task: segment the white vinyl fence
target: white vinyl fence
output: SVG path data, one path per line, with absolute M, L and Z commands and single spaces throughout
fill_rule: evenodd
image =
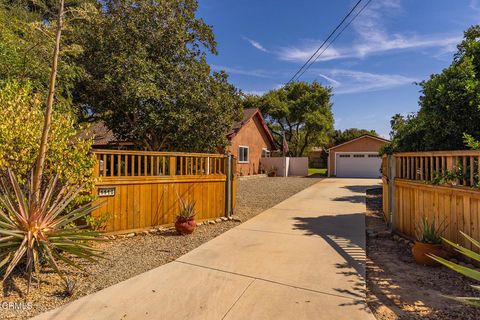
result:
M 276 175 L 281 177 L 294 176 L 308 176 L 308 157 L 271 157 L 269 158 L 262 158 L 261 163 L 267 172 L 270 171 L 273 167 L 276 168 Z

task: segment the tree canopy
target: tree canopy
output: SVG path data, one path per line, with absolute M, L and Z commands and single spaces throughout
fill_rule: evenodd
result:
M 330 136 L 330 142 L 328 146 L 328 147 L 332 147 L 367 134 L 370 135 L 374 136 L 378 136 L 378 134 L 375 130 L 371 130 L 354 128 L 348 128 L 350 129 L 340 130 L 334 130 Z
M 0 0 L 0 87 L 11 81 L 27 83 L 34 90 L 46 96 L 51 68 L 51 54 L 55 38 L 55 25 L 49 21 L 57 5 L 55 1 Z M 56 96 L 58 104 L 57 108 L 64 109 L 71 105 L 69 102 L 72 98 L 72 89 L 75 83 L 83 74 L 81 67 L 73 62 L 72 58 L 80 52 L 79 46 L 69 40 L 62 39 L 62 62 L 59 67 L 58 73 L 59 81 L 58 91 Z M 64 28 L 67 34 L 72 32 L 70 21 L 72 17 L 77 17 L 86 10 L 86 3 L 82 3 L 78 0 L 73 0 L 68 3 L 69 8 L 77 7 L 77 12 L 70 11 L 64 20 Z
M 458 49 L 450 66 L 438 74 L 431 75 L 429 79 L 420 83 L 421 93 L 419 101 L 420 109 L 417 113 L 404 116 L 397 113 L 390 122 L 392 127 L 391 135 L 392 143 L 386 146 L 384 151 L 389 152 L 442 150 L 465 149 L 464 133 L 476 139 L 480 138 L 480 25 L 470 27 L 464 34 L 464 39 L 457 47 Z
M 282 150 L 283 144 L 283 133 L 289 145 L 289 154 L 293 156 L 305 156 L 312 147 L 328 143 L 329 134 L 333 128 L 333 121 L 332 104 L 330 100 L 332 95 L 330 88 L 324 87 L 315 81 L 314 83 L 298 82 L 290 83 L 279 89 L 273 90 L 260 97 L 252 96 L 246 97 L 243 102 L 244 107 L 259 107 L 264 115 L 278 147 Z
M 83 107 L 82 114 L 85 119 L 101 120 L 121 139 L 134 142 L 138 147 L 150 150 L 200 151 L 215 151 L 227 143 L 225 135 L 235 120 L 241 116 L 241 104 L 239 92 L 230 84 L 225 73 L 212 73 L 206 61 L 207 53 L 216 54 L 216 45 L 211 27 L 195 16 L 198 5 L 196 0 L 166 0 L 154 2 L 146 0 L 107 0 L 97 5 L 97 10 L 82 21 L 76 32 L 76 40 L 83 49 L 83 53 L 78 57 L 77 62 L 86 71 L 86 76 L 75 88 L 76 102 Z

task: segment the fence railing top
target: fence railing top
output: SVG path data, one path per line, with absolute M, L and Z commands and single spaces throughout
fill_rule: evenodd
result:
M 424 156 L 480 156 L 480 150 L 455 150 L 451 151 L 437 151 L 415 152 L 408 152 L 396 153 L 393 155 L 400 157 Z
M 157 156 L 175 156 L 208 157 L 217 157 L 222 158 L 227 156 L 223 154 L 207 153 L 195 153 L 173 152 L 164 152 L 150 151 L 128 150 L 123 150 L 101 149 L 94 149 L 91 153 L 98 154 L 109 154 L 134 155 Z

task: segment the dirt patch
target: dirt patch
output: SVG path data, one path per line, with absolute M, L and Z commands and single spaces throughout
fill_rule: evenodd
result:
M 26 290 L 26 279 L 17 273 L 4 283 L 0 283 L 3 296 L 0 302 L 7 302 L 24 303 L 25 310 L 0 309 L 0 319 L 25 319 L 54 308 L 127 279 L 144 272 L 172 261 L 195 248 L 239 224 L 239 221 L 224 221 L 219 223 L 199 226 L 193 234 L 188 236 L 178 236 L 174 230 L 157 230 L 148 234 L 119 239 L 103 242 L 97 245 L 105 252 L 105 259 L 96 264 L 83 264 L 84 273 L 65 266 L 69 278 L 75 281 L 76 287 L 73 296 L 66 296 L 63 284 L 55 273 L 50 272 L 47 268 L 34 283 L 40 280 L 40 287 L 32 287 L 29 296 L 25 296 Z M 237 206 L 236 215 L 241 221 L 245 221 L 284 200 L 296 193 L 321 180 L 313 178 L 257 178 L 238 181 L 237 194 Z
M 386 233 L 387 237 L 379 237 L 371 236 L 367 237 L 367 302 L 375 316 L 379 320 L 408 319 L 456 319 L 469 320 L 480 319 L 480 310 L 446 298 L 445 295 L 456 296 L 478 296 L 478 291 L 473 290 L 470 286 L 478 284 L 444 267 L 429 267 L 417 265 L 414 261 L 411 252 L 411 244 L 407 241 L 396 241 Z M 380 235 L 387 229 L 383 219 L 381 189 L 367 190 L 367 210 L 366 219 L 367 233 L 376 233 Z

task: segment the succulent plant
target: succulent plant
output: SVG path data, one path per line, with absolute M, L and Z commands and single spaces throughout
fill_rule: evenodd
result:
M 100 204 L 94 206 L 90 203 L 85 204 L 67 213 L 66 209 L 71 202 L 82 190 L 82 186 L 72 186 L 68 184 L 59 186 L 57 177 L 53 178 L 42 190 L 42 195 L 33 197 L 31 185 L 24 191 L 13 173 L 8 169 L 7 178 L 1 179 L 0 188 L 0 268 L 5 270 L 3 281 L 21 264 L 25 264 L 28 281 L 27 295 L 30 288 L 33 271 L 40 272 L 40 260 L 44 261 L 66 282 L 67 278 L 59 266 L 58 260 L 77 268 L 82 268 L 72 260 L 73 256 L 93 262 L 102 257 L 101 251 L 91 246 L 91 240 L 98 240 L 98 233 L 84 229 L 85 226 L 78 226 L 73 223 L 102 205 Z
M 191 202 L 183 200 L 184 199 L 179 198 L 180 202 L 180 209 L 179 213 L 177 217 L 177 222 L 185 222 L 193 219 L 196 213 L 195 212 L 196 201 Z
M 429 255 L 429 257 L 437 261 L 443 265 L 465 276 L 475 280 L 480 281 L 480 271 L 475 270 L 471 268 L 458 264 L 437 256 L 433 255 Z M 455 251 L 467 257 L 480 263 L 480 254 L 452 242 L 444 238 L 441 239 L 453 247 Z M 480 308 L 480 297 L 449 297 L 458 301 L 475 306 Z M 480 242 L 477 241 L 461 231 L 460 231 L 463 236 L 476 247 L 480 250 Z M 473 288 L 480 291 L 480 286 L 471 285 Z

